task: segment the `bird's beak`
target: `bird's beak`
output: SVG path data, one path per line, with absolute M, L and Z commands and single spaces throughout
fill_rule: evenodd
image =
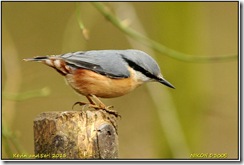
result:
M 175 89 L 175 87 L 170 83 L 162 77 L 160 77 L 162 76 L 158 77 L 158 81 L 163 84 L 171 88 Z

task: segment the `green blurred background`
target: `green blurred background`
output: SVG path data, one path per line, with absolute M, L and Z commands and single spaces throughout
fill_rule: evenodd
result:
M 191 154 L 198 153 L 219 154 L 226 153 L 230 159 L 238 157 L 238 58 L 221 62 L 207 62 L 203 63 L 179 61 L 168 57 L 165 53 L 156 52 L 148 47 L 140 44 L 140 40 L 132 40 L 114 26 L 89 2 L 2 2 L 2 124 L 4 137 L 2 143 L 2 158 L 11 158 L 11 153 L 34 153 L 33 130 L 33 121 L 38 114 L 45 111 L 63 111 L 70 110 L 75 101 L 86 101 L 85 97 L 76 95 L 71 88 L 65 84 L 63 77 L 50 68 L 41 64 L 25 62 L 21 59 L 42 55 L 48 55 L 59 54 L 81 50 L 112 49 L 140 49 L 152 55 L 158 62 L 165 78 L 175 86 L 175 90 L 166 87 L 158 83 L 151 83 L 138 88 L 134 92 L 122 97 L 111 99 L 101 99 L 108 105 L 114 105 L 123 118 L 119 122 L 119 158 L 152 158 L 161 159 L 182 158 L 189 159 Z M 212 56 L 219 56 L 231 54 L 238 54 L 238 2 L 106 2 L 105 4 L 112 13 L 131 28 L 168 47 L 195 56 L 207 55 Z M 89 31 L 89 40 L 85 39 L 79 26 L 78 18 Z

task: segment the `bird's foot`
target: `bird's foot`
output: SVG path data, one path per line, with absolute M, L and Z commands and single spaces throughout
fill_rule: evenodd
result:
M 82 102 L 75 102 L 72 107 L 73 110 L 75 105 L 79 105 L 83 107 L 82 109 L 83 111 L 85 107 L 97 109 L 95 110 L 103 110 L 110 114 L 112 114 L 117 117 L 122 117 L 118 114 L 119 113 L 111 108 L 114 108 L 114 106 L 107 106 L 104 104 L 98 104 L 100 105 L 88 103 Z
M 121 117 L 118 112 L 112 109 L 113 108 L 115 107 L 113 106 L 107 106 L 103 104 L 96 105 L 90 104 L 89 107 L 91 107 L 95 109 L 96 109 L 100 110 L 98 109 L 106 111 L 107 113 L 112 114 L 116 117 Z

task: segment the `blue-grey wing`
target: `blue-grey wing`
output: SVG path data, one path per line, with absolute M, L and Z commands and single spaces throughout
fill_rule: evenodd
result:
M 60 56 L 66 63 L 68 65 L 71 67 L 76 68 L 82 68 L 87 69 L 112 78 L 128 78 L 130 75 L 128 68 L 125 61 L 121 58 L 120 51 L 116 50 L 98 50 L 96 51 L 83 51 L 71 53 L 64 54 Z

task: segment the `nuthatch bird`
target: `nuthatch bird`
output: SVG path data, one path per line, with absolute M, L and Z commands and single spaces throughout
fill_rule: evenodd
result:
M 104 50 L 82 51 L 60 55 L 46 56 L 40 56 L 33 58 L 23 60 L 28 61 L 35 61 L 42 62 L 47 65 L 53 68 L 65 77 L 69 85 L 77 92 L 82 95 L 86 96 L 90 103 L 91 107 L 98 108 L 106 109 L 107 107 L 96 97 L 105 98 L 112 98 L 124 95 L 130 92 L 145 82 L 157 81 L 169 87 L 174 88 L 168 81 L 164 79 L 160 71 L 160 69 L 156 61 L 150 56 L 144 52 L 137 50 L 128 49 L 130 50 Z M 86 104 L 81 102 L 76 102 L 74 105 L 78 103 L 82 105 Z

